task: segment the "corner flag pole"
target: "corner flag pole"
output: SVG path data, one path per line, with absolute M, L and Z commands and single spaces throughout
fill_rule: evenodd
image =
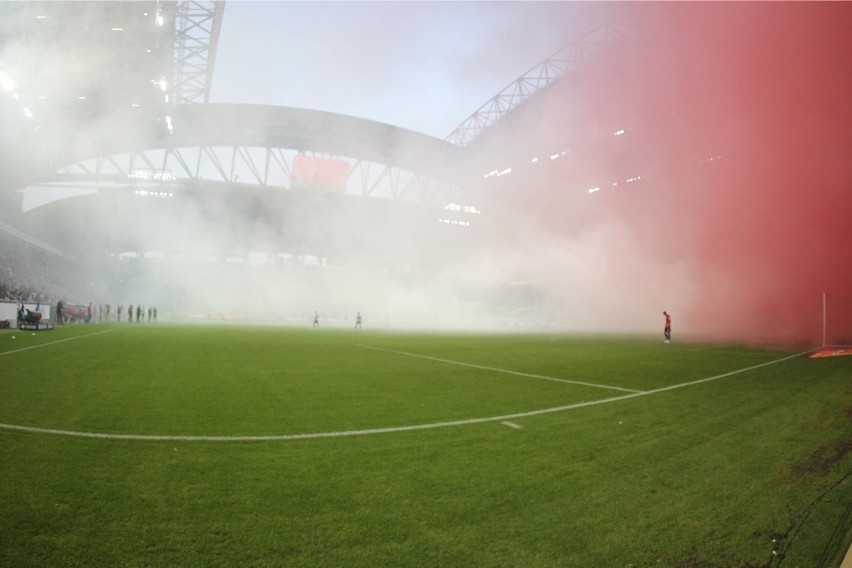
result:
M 823 292 L 822 298 L 823 318 L 823 322 L 822 337 L 823 335 L 822 347 L 826 347 L 826 292 Z

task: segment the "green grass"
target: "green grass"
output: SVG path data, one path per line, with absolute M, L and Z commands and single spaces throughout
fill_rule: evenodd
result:
M 290 436 L 455 423 L 439 427 L 344 436 L 248 441 L 94 438 L 0 428 L 0 566 L 625 566 L 710 567 L 817 566 L 843 546 L 851 494 L 852 358 L 814 359 L 798 357 L 710 381 L 644 395 L 541 378 L 563 379 L 639 391 L 661 389 L 779 360 L 795 352 L 726 346 L 664 345 L 657 339 L 547 335 L 395 334 L 348 330 L 112 324 L 61 328 L 49 333 L 0 333 L 0 423 L 61 431 L 144 436 Z M 622 400 L 534 415 L 535 411 L 618 397 Z M 773 545 L 787 556 L 773 556 Z

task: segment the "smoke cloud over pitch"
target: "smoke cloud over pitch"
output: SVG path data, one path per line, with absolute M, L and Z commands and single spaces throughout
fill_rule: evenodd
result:
M 759 342 L 820 340 L 823 291 L 835 298 L 833 318 L 844 320 L 847 341 L 852 273 L 852 134 L 852 112 L 847 102 L 852 89 L 852 70 L 840 54 L 851 53 L 849 6 L 831 4 L 666 3 L 633 5 L 628 18 L 640 27 L 622 50 L 591 62 L 575 73 L 566 89 L 550 94 L 540 129 L 518 128 L 511 144 L 526 149 L 545 139 L 570 147 L 572 159 L 540 176 L 513 180 L 515 192 L 505 199 L 511 215 L 503 227 L 521 227 L 527 258 L 522 273 L 549 281 L 545 288 L 584 324 L 592 322 L 615 330 L 662 326 L 662 309 L 674 314 L 675 330 L 687 335 Z M 637 175 L 641 181 L 624 183 Z M 834 330 L 843 335 L 843 323 Z
M 236 184 L 232 191 L 181 190 L 170 200 L 142 200 L 110 188 L 30 212 L 37 235 L 82 259 L 90 297 L 68 299 L 116 304 L 156 304 L 166 312 L 308 320 L 314 310 L 348 325 L 358 310 L 375 326 L 500 327 L 552 326 L 579 332 L 662 332 L 662 310 L 673 314 L 675 337 L 772 342 L 817 342 L 820 334 L 822 293 L 832 294 L 848 323 L 852 294 L 852 159 L 851 71 L 843 56 L 852 51 L 850 8 L 843 3 L 606 3 L 607 12 L 622 11 L 628 33 L 622 45 L 590 58 L 479 140 L 476 161 L 458 166 L 482 174 L 512 166 L 511 175 L 472 181 L 464 198 L 481 211 L 468 228 L 438 225 L 444 203 L 401 203 L 352 195 L 291 192 L 282 187 L 252 188 Z M 132 134 L 125 110 L 112 112 L 113 100 L 105 99 L 86 127 L 45 142 L 47 148 L 74 144 L 84 156 Z M 110 79 L 89 68 L 83 76 L 109 94 Z M 99 260 L 120 252 L 130 252 L 115 271 Z M 458 66 L 475 73 L 476 61 L 461 61 Z M 2 52 L 6 61 L 13 59 L 13 42 Z M 62 114 L 47 117 L 61 126 Z

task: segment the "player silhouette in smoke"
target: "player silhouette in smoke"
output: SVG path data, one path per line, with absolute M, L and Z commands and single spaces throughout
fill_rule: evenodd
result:
M 665 343 L 670 343 L 671 337 L 671 317 L 666 311 L 662 311 L 665 318 L 664 332 L 665 338 Z

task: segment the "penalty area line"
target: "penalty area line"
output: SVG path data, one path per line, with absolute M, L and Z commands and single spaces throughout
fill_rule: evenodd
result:
M 454 365 L 472 368 L 517 376 L 565 383 L 609 390 L 613 390 L 631 393 L 641 393 L 642 391 L 613 386 L 559 378 L 546 376 L 475 364 L 468 363 L 402 351 L 375 347 L 364 345 L 358 345 L 362 348 L 412 357 Z
M 530 411 L 496 416 L 466 419 L 393 427 L 328 432 L 276 435 L 214 436 L 122 434 L 70 431 L 0 423 L 0 429 L 75 437 L 118 440 L 157 441 L 218 442 L 278 441 L 345 437 L 393 433 L 497 422 L 508 425 L 513 420 L 606 404 L 665 392 L 706 383 L 797 358 L 811 351 L 807 351 L 713 376 L 647 391 L 631 393 L 619 396 Z

